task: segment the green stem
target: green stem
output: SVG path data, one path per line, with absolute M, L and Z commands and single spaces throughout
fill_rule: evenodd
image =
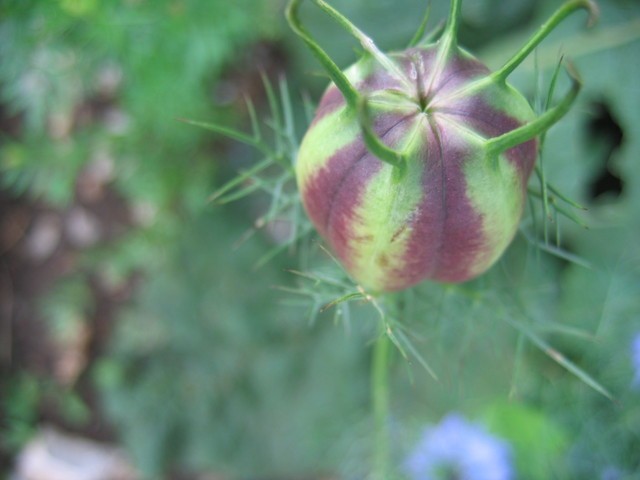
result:
M 546 131 L 540 135 L 539 146 L 539 154 L 538 163 L 536 166 L 536 172 L 539 178 L 542 192 L 544 219 L 543 227 L 545 243 L 548 243 L 548 226 L 550 217 L 549 200 L 549 196 L 547 188 L 546 172 L 544 164 L 545 163 L 544 148 L 544 144 L 546 136 Z M 553 97 L 558 77 L 561 67 L 563 59 L 561 57 L 554 71 L 544 105 L 544 111 L 547 111 L 550 107 Z
M 375 59 L 388 73 L 392 74 L 400 81 L 404 83 L 410 88 L 413 84 L 407 77 L 405 73 L 398 67 L 394 61 L 377 48 L 373 40 L 358 28 L 349 20 L 343 15 L 328 4 L 322 0 L 313 0 L 316 4 L 333 18 L 350 34 L 359 41 L 363 49 Z
M 526 59 L 526 58 L 556 27 L 561 22 L 568 16 L 577 10 L 584 9 L 589 12 L 589 18 L 588 25 L 591 26 L 596 20 L 598 16 L 598 7 L 592 0 L 570 0 L 565 3 L 543 24 L 529 41 L 509 60 L 498 70 L 494 72 L 491 76 L 494 80 L 504 82 L 511 72 Z
M 446 27 L 445 28 L 446 34 L 450 35 L 453 39 L 457 38 L 457 34 L 460 22 L 461 10 L 461 6 L 462 0 L 451 0 L 451 3 L 449 15 Z
M 549 109 L 555 93 L 555 89 L 557 82 L 558 77 L 560 72 L 564 57 L 561 56 L 555 68 L 552 76 L 544 106 L 545 111 Z M 540 140 L 540 150 L 542 151 L 544 143 L 545 134 L 543 133 Z
M 572 81 L 571 89 L 561 102 L 554 107 L 549 109 L 532 121 L 522 126 L 497 137 L 487 140 L 486 146 L 490 157 L 503 152 L 511 148 L 526 142 L 546 131 L 567 113 L 577 96 L 581 88 L 581 82 L 575 70 L 571 64 L 567 63 L 567 69 Z
M 388 424 L 389 406 L 389 386 L 388 371 L 390 340 L 386 332 L 382 332 L 374 346 L 371 384 L 372 382 L 372 396 L 373 412 L 375 425 L 374 480 L 389 480 L 390 456 L 390 450 Z
M 451 0 L 450 12 L 441 37 L 438 40 L 438 53 L 433 67 L 430 72 L 428 84 L 426 91 L 431 91 L 437 78 L 440 78 L 445 66 L 453 53 L 457 48 L 457 36 L 461 12 L 461 0 Z
M 254 136 L 250 136 L 244 133 L 224 125 L 213 123 L 181 118 L 175 119 L 186 124 L 196 126 L 222 135 L 255 148 L 269 156 L 275 156 L 275 154 L 262 140 L 258 134 L 254 133 Z
M 305 43 L 323 67 L 325 71 L 333 82 L 344 96 L 348 106 L 355 109 L 360 95 L 355 88 L 336 64 L 311 36 L 307 30 L 302 25 L 298 16 L 298 10 L 302 0 L 291 0 L 286 10 L 286 16 L 289 24 L 292 29 Z
M 445 24 L 444 20 L 440 21 L 430 33 L 424 36 L 420 42 L 418 46 L 426 46 L 435 41 L 441 37 L 443 33 L 445 28 Z
M 374 155 L 378 158 L 394 167 L 401 167 L 404 163 L 404 155 L 389 147 L 383 142 L 373 129 L 366 98 L 362 97 L 357 104 L 358 118 L 366 147 Z
M 441 40 L 444 46 L 443 50 L 447 52 L 453 50 L 457 45 L 457 35 L 460 22 L 462 0 L 451 0 L 450 12 L 448 18 Z
M 430 17 L 431 10 L 432 4 L 431 0 L 428 0 L 426 10 L 424 15 L 422 21 L 413 37 L 409 43 L 408 48 L 414 47 L 419 44 L 425 33 L 427 24 Z

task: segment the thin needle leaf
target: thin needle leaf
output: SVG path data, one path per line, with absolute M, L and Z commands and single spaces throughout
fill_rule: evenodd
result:
M 296 138 L 291 100 L 285 77 L 282 77 L 279 84 L 280 96 L 284 118 L 284 130 L 289 141 L 289 147 L 294 148 Z
M 552 197 L 552 203 L 554 210 L 571 220 L 575 223 L 586 229 L 590 226 L 574 213 L 560 205 L 555 201 L 556 197 Z M 543 195 L 539 191 L 529 188 L 528 192 L 531 196 L 536 197 L 542 199 Z M 580 207 L 576 203 L 577 206 L 575 208 Z M 534 228 L 535 231 L 535 225 Z
M 206 129 L 223 135 L 229 138 L 254 147 L 266 153 L 270 153 L 269 149 L 267 148 L 265 144 L 261 142 L 260 138 L 250 136 L 245 133 L 238 130 L 214 123 L 193 120 L 181 118 L 176 119 L 184 123 Z
M 364 294 L 360 292 L 354 292 L 345 295 L 334 300 L 321 307 L 320 312 L 323 312 L 335 306 L 348 301 L 358 298 L 364 298 Z
M 273 124 L 277 126 L 282 125 L 282 121 L 279 108 L 278 102 L 271 82 L 267 76 L 263 72 L 261 75 L 268 101 L 270 111 Z M 275 139 L 276 145 L 276 150 L 278 153 L 282 152 L 282 141 L 279 135 L 276 135 Z
M 434 380 L 439 381 L 439 378 L 435 372 L 413 345 L 412 343 L 402 331 L 399 328 L 397 331 L 397 335 L 404 344 L 411 354 L 425 370 Z
M 574 208 L 586 211 L 589 209 L 584 206 L 569 198 L 551 184 L 547 183 L 549 190 L 557 197 Z
M 419 44 L 425 33 L 427 24 L 430 17 L 431 10 L 432 4 L 431 0 L 427 1 L 427 7 L 425 13 L 421 22 L 416 32 L 411 40 L 408 45 L 408 48 L 414 47 Z
M 214 202 L 237 186 L 243 183 L 269 167 L 272 163 L 271 159 L 267 158 L 253 166 L 247 170 L 242 172 L 217 190 L 208 198 L 208 202 Z
M 540 242 L 535 239 L 524 229 L 520 229 L 525 238 L 532 244 L 539 249 L 550 254 L 574 264 L 593 270 L 594 268 L 590 262 L 576 255 L 566 251 L 558 247 Z
M 535 345 L 553 360 L 582 381 L 587 385 L 613 402 L 614 398 L 610 392 L 583 370 L 573 363 L 560 352 L 554 348 L 545 340 L 538 335 L 525 325 L 513 319 L 508 316 L 504 316 L 503 319 L 523 334 Z
M 249 96 L 245 96 L 245 101 L 250 118 L 252 128 L 253 136 L 257 141 L 261 140 L 262 136 L 253 102 Z

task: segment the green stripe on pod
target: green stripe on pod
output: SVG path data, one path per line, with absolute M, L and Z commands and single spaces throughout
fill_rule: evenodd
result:
M 357 209 L 350 249 L 352 257 L 350 261 L 350 272 L 366 287 L 374 291 L 383 291 L 403 280 L 398 274 L 405 267 L 407 243 L 411 233 L 411 222 L 423 197 L 422 179 L 425 165 L 421 162 L 407 161 L 405 167 L 401 169 L 388 165 L 383 165 L 376 175 L 370 179 Z M 403 135 L 394 146 L 405 153 L 408 158 L 415 158 L 416 154 L 424 148 L 425 138 L 424 133 L 426 117 L 416 115 L 402 123 Z

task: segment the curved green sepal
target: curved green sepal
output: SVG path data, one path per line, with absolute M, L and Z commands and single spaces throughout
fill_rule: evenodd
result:
M 495 80 L 504 82 L 513 70 L 524 61 L 529 54 L 567 17 L 574 12 L 580 9 L 586 9 L 589 13 L 589 18 L 586 26 L 590 27 L 596 22 L 599 15 L 599 10 L 597 4 L 591 0 L 571 0 L 564 3 L 538 30 L 518 52 L 499 69 L 492 74 L 491 78 Z
M 426 46 L 436 41 L 441 37 L 445 30 L 446 22 L 443 20 L 437 24 L 433 30 L 426 35 L 422 39 L 417 46 Z
M 449 16 L 443 30 L 442 34 L 438 40 L 438 51 L 437 58 L 435 62 L 431 77 L 431 84 L 435 79 L 440 77 L 445 65 L 458 48 L 457 34 L 460 21 L 462 0 L 451 0 Z M 433 85 L 429 85 L 430 90 Z
M 176 120 L 186 124 L 206 129 L 222 135 L 257 149 L 268 155 L 274 154 L 269 148 L 269 147 L 264 144 L 258 132 L 254 132 L 254 136 L 250 136 L 243 132 L 220 124 L 200 121 L 183 118 L 176 118 Z M 251 110 L 250 111 L 250 115 L 252 115 Z
M 572 81 L 572 85 L 569 91 L 560 103 L 546 111 L 534 120 L 520 127 L 510 131 L 500 136 L 487 140 L 486 146 L 490 154 L 499 154 L 511 148 L 526 142 L 545 132 L 566 114 L 575 100 L 582 86 L 582 83 L 577 72 L 571 63 L 567 62 L 566 69 Z
M 442 43 L 442 49 L 446 52 L 454 50 L 457 46 L 457 37 L 461 14 L 461 6 L 462 0 L 451 0 L 449 15 L 442 35 L 440 39 Z
M 408 48 L 414 47 L 420 44 L 422 40 L 425 35 L 426 27 L 430 16 L 432 5 L 432 1 L 428 0 L 426 10 L 422 20 L 416 32 L 411 40 L 408 45 Z
M 302 25 L 298 16 L 298 10 L 302 0 L 291 0 L 288 5 L 286 11 L 286 17 L 291 28 L 305 43 L 321 64 L 330 78 L 343 95 L 349 107 L 356 108 L 360 96 L 358 92 L 336 64 L 311 36 L 307 30 Z
M 358 115 L 358 119 L 361 129 L 363 135 L 363 139 L 368 150 L 379 159 L 395 167 L 400 167 L 404 165 L 405 159 L 405 155 L 387 146 L 383 142 L 378 136 L 373 129 L 367 101 L 366 98 L 361 98 L 358 103 L 357 107 Z
M 405 73 L 396 65 L 394 61 L 381 51 L 375 44 L 373 40 L 358 28 L 349 20 L 343 15 L 323 0 L 313 0 L 316 4 L 333 18 L 350 34 L 359 41 L 364 51 L 371 55 L 385 70 L 407 85 L 407 87 L 411 88 L 412 83 L 407 77 Z

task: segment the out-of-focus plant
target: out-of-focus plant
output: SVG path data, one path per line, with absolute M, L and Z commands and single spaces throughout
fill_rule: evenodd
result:
M 73 353 L 63 343 L 85 328 L 94 328 L 84 316 L 97 313 L 87 277 L 100 278 L 106 288 L 119 288 L 133 272 L 144 273 L 181 233 L 185 219 L 202 214 L 213 181 L 220 173 L 220 155 L 201 131 L 184 127 L 176 118 L 187 113 L 213 114 L 212 106 L 218 102 L 220 78 L 241 51 L 273 34 L 267 2 L 250 0 L 235 2 L 201 0 L 137 2 L 108 1 L 10 1 L 0 4 L 0 109 L 3 129 L 0 139 L 0 187 L 37 208 L 55 208 L 70 217 L 78 203 L 96 217 L 106 213 L 107 223 L 116 219 L 119 228 L 97 230 L 97 244 L 74 246 L 84 254 L 73 257 L 58 286 L 39 305 L 52 340 L 62 352 Z M 76 363 L 70 384 L 55 387 L 58 380 L 42 378 L 42 372 L 20 372 L 21 364 L 15 361 L 7 366 L 10 374 L 2 382 L 3 397 L 1 417 L 9 423 L 0 434 L 2 445 L 15 451 L 35 428 L 41 412 L 53 395 L 75 400 L 55 402 L 63 418 L 81 425 L 85 407 L 73 387 L 87 362 Z M 214 111 L 232 124 L 241 115 L 231 108 Z M 226 92 L 225 100 L 233 103 L 238 92 Z M 89 349 L 90 337 L 78 350 Z M 44 340 L 37 347 L 45 349 L 48 341 Z M 18 256 L 22 253 L 15 247 L 11 253 Z M 24 327 L 18 323 L 10 332 Z M 56 375 L 57 365 L 49 365 Z
M 512 456 L 509 444 L 503 440 L 492 436 L 481 426 L 468 423 L 462 416 L 451 414 L 444 418 L 437 427 L 426 429 L 422 436 L 405 462 L 404 468 L 412 480 L 459 478 L 474 480 L 488 479 L 495 480 L 507 480 L 515 477 L 512 464 Z
M 133 205 L 144 204 L 153 211 L 181 208 L 193 211 L 201 209 L 216 163 L 204 153 L 202 132 L 180 127 L 175 119 L 187 112 L 204 114 L 210 112 L 218 78 L 235 53 L 261 35 L 268 35 L 268 30 L 257 28 L 267 17 L 265 2 L 243 1 L 229 5 L 224 1 L 155 2 L 4 2 L 0 32 L 2 65 L 0 69 L 1 97 L 7 112 L 20 116 L 21 130 L 19 138 L 4 138 L 0 165 L 3 183 L 57 204 L 67 205 L 75 192 L 74 183 L 80 170 L 103 154 L 112 164 L 114 185 Z
M 631 345 L 631 354 L 632 362 L 634 370 L 633 384 L 634 388 L 640 388 L 640 334 L 636 334 L 633 338 Z
M 638 330 L 640 276 L 636 245 L 640 194 L 638 93 L 637 32 L 638 6 L 602 1 L 601 25 L 586 35 L 581 21 L 569 22 L 514 73 L 512 80 L 542 114 L 552 93 L 565 91 L 564 77 L 555 75 L 560 47 L 575 63 L 586 83 L 576 109 L 546 136 L 537 174 L 529 184 L 529 204 L 517 236 L 503 258 L 484 276 L 459 286 L 426 282 L 385 302 L 357 287 L 314 235 L 299 203 L 292 173 L 300 135 L 312 118 L 313 103 L 298 96 L 300 71 L 317 71 L 314 64 L 292 62 L 289 79 L 265 88 L 269 111 L 246 104 L 251 130 L 235 129 L 231 111 L 209 112 L 207 82 L 193 72 L 209 72 L 212 86 L 223 62 L 261 30 L 257 4 L 226 2 L 41 2 L 30 10 L 14 1 L 16 29 L 33 15 L 69 34 L 48 36 L 41 43 L 56 47 L 55 38 L 82 52 L 80 65 L 117 81 L 115 125 L 108 135 L 90 126 L 55 140 L 6 141 L 2 146 L 4 181 L 39 193 L 56 204 L 70 201 L 70 186 L 89 157 L 68 146 L 86 144 L 84 152 L 107 151 L 114 165 L 113 185 L 142 212 L 149 223 L 114 246 L 92 254 L 89 264 L 117 278 L 142 265 L 148 278 L 118 324 L 111 347 L 94 371 L 106 410 L 141 471 L 153 477 L 175 472 L 225 472 L 232 478 L 335 472 L 343 478 L 366 478 L 375 462 L 374 433 L 382 425 L 388 436 L 379 437 L 378 448 L 389 449 L 389 467 L 399 473 L 426 425 L 437 425 L 454 410 L 483 425 L 487 435 L 511 445 L 513 466 L 521 478 L 588 478 L 613 471 L 632 479 L 640 470 L 637 453 L 640 412 L 629 340 Z M 490 67 L 497 68 L 556 7 L 556 1 L 485 2 L 469 3 L 461 22 L 462 46 L 494 40 L 477 53 Z M 384 45 L 399 49 L 422 2 L 336 1 L 335 6 L 366 26 Z M 208 149 L 207 140 L 225 136 L 250 146 L 260 155 L 255 163 L 241 163 L 239 176 L 209 195 L 221 149 Z M 48 102 L 71 103 L 71 93 L 32 98 L 28 124 L 59 136 L 65 123 L 43 123 Z M 330 38 L 343 66 L 351 52 L 330 25 L 316 18 L 309 28 Z M 370 388 L 388 382 L 390 394 L 378 407 L 377 426 L 371 417 Z M 33 410 L 15 416 L 17 446 L 35 420 Z M 625 180 L 622 188 L 594 186 L 603 173 L 602 156 L 611 174 Z M 182 223 L 184 212 L 198 212 L 209 197 L 218 213 Z M 218 134 L 173 121 L 176 116 L 199 120 Z M 375 357 L 367 346 L 381 336 L 391 341 Z M 25 56 L 12 61 L 25 63 L 39 43 L 22 46 Z M 106 60 L 86 63 L 94 45 Z M 33 35 L 0 45 L 3 54 Z M 212 50 L 208 35 L 230 37 Z M 433 17 L 444 17 L 444 3 L 434 2 Z M 230 147 L 231 156 L 247 156 L 247 149 Z M 622 143 L 615 143 L 615 124 L 624 132 Z M 373 375 L 372 356 L 385 368 Z M 255 212 L 256 220 L 251 226 L 241 219 Z M 290 42 L 289 52 L 297 53 L 298 43 Z M 315 75 L 309 84 L 327 83 Z M 7 87 L 15 76 L 2 76 Z M 66 64 L 54 62 L 56 72 Z
M 285 289 L 290 293 L 300 296 L 313 311 L 334 309 L 337 318 L 344 318 L 346 326 L 350 325 L 355 303 L 364 303 L 381 322 L 380 336 L 392 342 L 404 358 L 421 364 L 434 379 L 440 376 L 442 369 L 450 368 L 460 354 L 460 346 L 448 349 L 444 330 L 458 340 L 463 332 L 473 331 L 478 336 L 488 335 L 490 331 L 508 344 L 514 340 L 507 334 L 498 335 L 484 323 L 488 318 L 497 318 L 504 325 L 515 327 L 515 366 L 509 389 L 511 396 L 522 396 L 519 386 L 524 365 L 531 354 L 525 354 L 526 346 L 533 345 L 551 361 L 574 377 L 562 377 L 569 385 L 576 381 L 607 401 L 612 400 L 612 394 L 597 380 L 598 376 L 588 372 L 595 365 L 575 361 L 552 346 L 549 337 L 551 333 L 578 341 L 595 339 L 594 335 L 587 329 L 566 325 L 565 320 L 554 313 L 554 293 L 558 286 L 551 272 L 561 272 L 568 264 L 571 269 L 594 269 L 593 263 L 564 248 L 559 220 L 563 215 L 582 229 L 586 224 L 574 210 L 587 210 L 550 184 L 544 161 L 540 160 L 535 181 L 531 185 L 530 213 L 521 226 L 521 236 L 496 268 L 480 279 L 459 287 L 421 284 L 415 290 L 382 298 L 368 292 L 351 281 L 329 252 L 321 248 L 320 256 L 328 257 L 330 262 L 313 265 L 307 249 L 303 260 L 306 270 L 291 272 L 301 278 L 299 287 Z M 192 122 L 256 147 L 265 154 L 264 159 L 225 186 L 214 196 L 227 195 L 226 200 L 243 197 L 257 190 L 265 190 L 279 200 L 284 182 L 274 189 L 273 178 L 286 179 L 291 161 L 282 162 L 278 149 L 270 150 L 262 142 L 254 121 L 253 135 L 245 135 L 220 125 Z M 385 386 L 389 379 L 384 367 L 389 357 L 389 346 L 384 346 L 374 352 L 371 383 L 373 408 L 378 431 L 374 466 L 380 479 L 388 475 L 390 450 L 386 413 L 390 400 Z M 538 94 L 537 104 L 543 113 L 548 108 L 554 95 L 558 72 L 557 67 L 549 76 L 551 85 L 547 91 Z M 415 323 L 418 317 L 440 325 L 434 330 L 432 326 L 426 328 L 436 349 L 442 357 L 433 362 L 434 351 L 427 348 L 420 333 L 425 327 Z M 293 232 L 306 232 L 300 225 L 297 210 L 286 201 L 287 209 L 269 211 L 284 213 Z M 559 433 L 552 449 L 541 455 L 556 462 L 566 445 Z M 460 379 L 461 388 L 478 393 L 488 387 L 475 384 L 466 371 L 465 379 Z M 442 325 L 445 321 L 452 322 L 451 314 L 443 315 L 442 303 L 448 307 L 452 303 L 457 308 L 455 317 L 462 322 L 447 328 Z M 478 379 L 487 380 L 482 371 L 491 371 L 490 362 L 474 351 L 480 369 Z M 391 163 L 394 152 L 383 151 L 373 138 L 366 144 Z M 534 478 L 544 478 L 545 473 L 532 467 L 528 473 L 526 462 L 520 462 L 521 472 Z M 283 177 L 261 174 L 277 164 L 284 166 Z M 360 38 L 362 33 L 326 7 L 335 18 Z M 532 415 L 529 429 L 523 427 L 524 431 L 540 437 L 544 437 L 543 429 L 536 430 Z M 285 246 L 300 248 L 298 235 L 288 236 Z M 363 44 L 368 53 L 376 59 L 377 51 L 365 38 Z M 299 34 L 314 48 L 306 31 L 298 25 Z M 288 130 L 272 118 L 277 133 Z M 468 334 L 462 334 L 464 349 L 469 348 Z M 343 79 L 337 74 L 331 78 L 339 84 Z M 471 321 L 480 323 L 474 327 L 467 323 Z M 537 425 L 546 424 L 543 418 Z M 555 229 L 553 236 L 549 226 Z

